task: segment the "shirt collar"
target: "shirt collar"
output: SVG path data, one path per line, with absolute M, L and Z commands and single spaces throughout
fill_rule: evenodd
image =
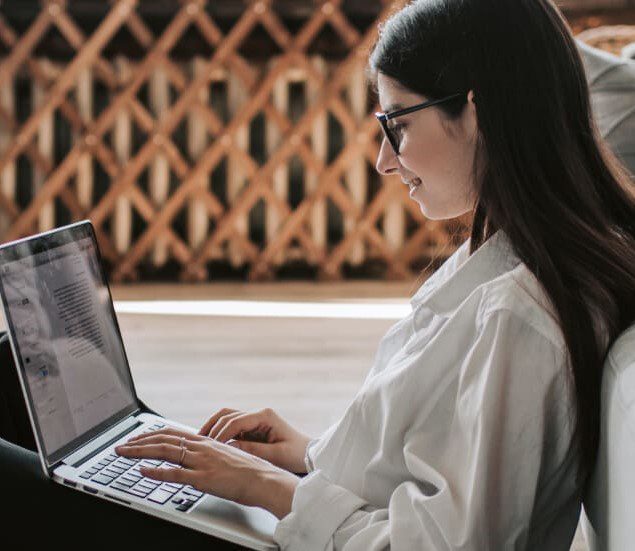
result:
M 470 256 L 469 252 L 470 244 L 469 239 L 423 284 L 410 300 L 413 310 L 424 304 L 437 315 L 451 315 L 468 296 L 479 286 L 515 268 L 520 262 L 508 237 L 502 230 L 498 230 Z

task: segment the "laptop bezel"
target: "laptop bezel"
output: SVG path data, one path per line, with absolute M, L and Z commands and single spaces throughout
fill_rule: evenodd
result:
M 0 245 L 0 295 L 15 364 L 20 381 L 35 438 L 44 470 L 50 476 L 55 469 L 67 457 L 88 444 L 93 440 L 122 421 L 141 412 L 141 408 L 113 303 L 111 291 L 103 267 L 103 262 L 92 223 L 88 220 L 75 223 Z M 15 337 L 15 329 L 11 318 L 4 286 L 3 274 L 1 269 L 5 262 L 23 259 L 50 248 L 49 243 L 54 247 L 77 241 L 88 237 L 93 241 L 98 263 L 99 271 L 108 294 L 110 313 L 114 322 L 114 328 L 121 344 L 125 366 L 133 396 L 133 403 L 78 437 L 49 456 L 46 451 L 42 434 L 36 417 L 31 395 L 24 376 L 25 367 Z M 42 248 L 33 245 L 41 242 Z

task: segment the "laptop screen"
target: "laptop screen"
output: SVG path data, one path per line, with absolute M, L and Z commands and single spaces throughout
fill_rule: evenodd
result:
M 0 278 L 5 315 L 8 323 L 41 448 L 49 466 L 136 409 L 137 400 L 110 295 L 101 267 L 91 223 L 85 222 L 0 247 Z

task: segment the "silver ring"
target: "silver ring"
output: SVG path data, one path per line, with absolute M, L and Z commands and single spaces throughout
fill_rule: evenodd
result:
M 181 436 L 180 440 L 180 444 L 181 452 L 180 457 L 178 463 L 180 466 L 184 466 L 182 464 L 187 450 L 186 449 L 185 444 L 184 446 L 185 438 Z

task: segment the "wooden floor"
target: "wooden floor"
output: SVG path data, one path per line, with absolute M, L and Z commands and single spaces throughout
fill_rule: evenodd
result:
M 110 286 L 114 301 L 121 300 L 239 300 L 315 301 L 319 302 L 344 301 L 353 303 L 360 302 L 374 302 L 397 301 L 407 303 L 410 296 L 415 293 L 419 286 L 423 281 L 399 282 L 351 281 L 333 283 L 318 283 L 291 281 L 286 282 L 246 284 L 242 283 L 178 284 L 131 284 Z
M 138 393 L 149 405 L 170 418 L 198 427 L 214 412 L 223 407 L 251 410 L 269 406 L 274 408 L 293 425 L 311 435 L 317 435 L 338 419 L 355 393 L 371 365 L 378 341 L 395 320 L 236 317 L 153 315 L 125 313 L 118 316 Z M 370 303 L 384 304 L 388 302 L 405 304 L 416 288 L 413 284 L 351 283 L 322 285 L 298 283 L 255 285 L 228 284 L 183 286 L 150 285 L 117 287 L 112 290 L 115 301 L 178 300 L 265 300 Z M 578 535 L 572 549 L 583 551 L 588 548 Z
M 246 409 L 273 407 L 302 430 L 316 436 L 340 416 L 360 385 L 371 364 L 375 345 L 391 323 L 384 320 L 278 319 L 129 315 L 121 315 L 120 324 L 139 395 L 163 414 L 194 426 L 200 425 L 210 414 L 223 407 Z
M 395 320 L 233 317 L 119 314 L 119 321 L 139 395 L 162 413 L 190 425 L 199 426 L 210 414 L 223 407 L 246 409 L 273 407 L 300 429 L 312 435 L 317 435 L 338 419 L 353 396 L 371 365 L 377 342 Z M 407 302 L 408 288 L 402 284 L 328 285 L 295 284 L 241 285 L 115 287 L 112 291 L 116 303 L 121 300 L 168 300 L 172 299 L 312 301 L 316 302 L 385 300 Z

